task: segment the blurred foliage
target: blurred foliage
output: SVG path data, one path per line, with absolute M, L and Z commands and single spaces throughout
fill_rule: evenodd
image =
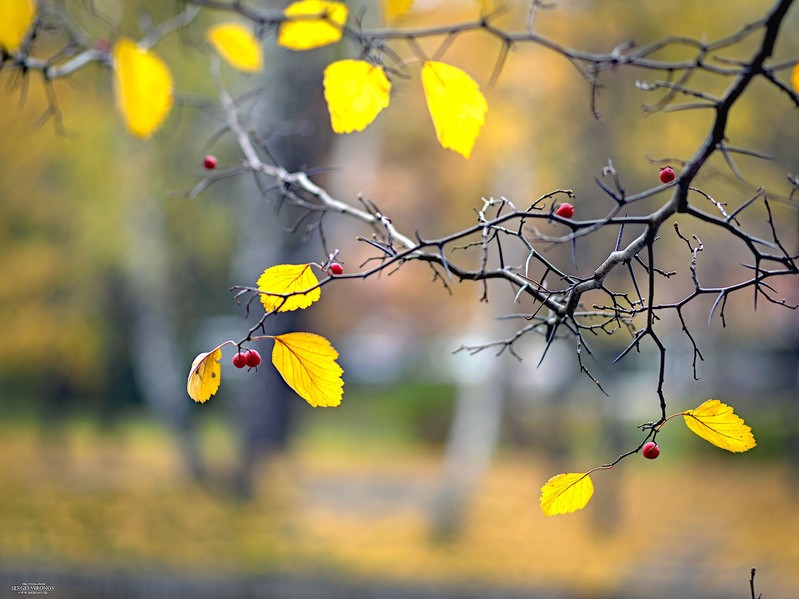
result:
M 439 449 L 445 442 L 453 409 L 455 390 L 450 384 L 411 381 L 386 387 L 351 386 L 346 389 L 347 415 L 329 414 L 323 418 L 312 415 L 304 420 L 303 435 L 321 445 L 326 440 L 337 445 L 342 439 L 350 438 L 348 445 L 357 440 L 380 445 L 395 444 L 399 447 L 412 448 L 422 446 Z
M 54 90 L 66 130 L 61 135 L 51 122 L 40 123 L 47 101 L 39 80 L 22 81 L 3 73 L 5 106 L 18 106 L 0 113 L 4 142 L 1 147 L 0 212 L 4 243 L 0 261 L 6 275 L 0 282 L 0 322 L 6 342 L 0 349 L 0 377 L 13 372 L 15 388 L 38 388 L 43 397 L 53 393 L 46 382 L 57 381 L 76 391 L 75 396 L 130 398 L 131 382 L 126 352 L 130 309 L 125 253 L 133 250 L 125 222 L 142 196 L 155 196 L 162 202 L 170 253 L 162 257 L 174 273 L 173 294 L 181 301 L 178 326 L 185 339 L 196 333 L 196 317 L 222 305 L 228 307 L 226 291 L 228 261 L 233 243 L 232 209 L 200 196 L 188 211 L 186 200 L 169 197 L 170 192 L 189 187 L 199 167 L 200 130 L 214 126 L 193 112 L 177 111 L 165 136 L 149 143 L 136 143 L 123 131 L 114 107 L 109 70 L 77 73 L 69 82 L 56 82 Z M 181 50 L 181 83 L 186 86 L 186 78 L 199 79 L 197 71 L 205 68 Z M 171 13 L 171 7 L 152 2 L 161 9 L 159 19 Z
M 204 489 L 184 479 L 179 461 L 169 459 L 169 435 L 146 421 L 132 419 L 110 438 L 89 422 L 74 422 L 61 431 L 65 445 L 54 445 L 21 422 L 3 425 L 0 437 L 0 524 L 5 532 L 0 539 L 0 557 L 7 566 L 31 560 L 53 567 L 89 571 L 100 565 L 121 572 L 178 571 L 204 576 L 288 572 L 311 576 L 343 576 L 358 580 L 488 584 L 529 589 L 560 588 L 566 592 L 613 596 L 614 589 L 645 589 L 689 576 L 710 591 L 738 594 L 752 563 L 773 596 L 791 596 L 799 587 L 795 565 L 799 557 L 793 535 L 798 525 L 790 475 L 781 464 L 751 467 L 719 459 L 707 449 L 686 460 L 664 453 L 658 461 L 634 460 L 615 473 L 620 511 L 598 512 L 595 518 L 546 519 L 539 513 L 534 495 L 538 480 L 553 466 L 525 452 L 503 452 L 480 487 L 460 539 L 444 545 L 430 543 L 424 509 L 435 487 L 440 465 L 435 453 L 382 444 L 380 440 L 343 433 L 338 442 L 305 436 L 297 452 L 260 469 L 256 498 L 246 504 L 231 498 L 211 480 Z M 224 472 L 233 440 L 210 421 L 203 434 L 216 474 Z M 609 490 L 598 487 L 596 508 Z

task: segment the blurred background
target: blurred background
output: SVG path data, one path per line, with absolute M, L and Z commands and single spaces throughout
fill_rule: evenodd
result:
M 544 340 L 525 337 L 515 348 L 522 358 L 453 351 L 510 336 L 518 323 L 497 317 L 532 310 L 498 284 L 481 303 L 482 286 L 464 283 L 447 292 L 425 265 L 409 264 L 391 275 L 329 284 L 313 309 L 275 319 L 270 334 L 306 329 L 328 337 L 341 354 L 346 393 L 339 409 L 312 409 L 290 391 L 267 364 L 252 372 L 236 371 L 224 355 L 221 391 L 205 405 L 194 404 L 184 392 L 192 357 L 228 339 L 241 339 L 252 323 L 227 289 L 234 284 L 253 285 L 264 268 L 280 262 L 322 262 L 327 256 L 318 239 L 287 233 L 298 216 L 242 175 L 222 180 L 191 200 L 184 195 L 202 178 L 202 156 L 216 154 L 222 172 L 241 161 L 232 139 L 214 136 L 225 121 L 216 101 L 204 28 L 231 16 L 206 10 L 191 26 L 162 40 L 155 48 L 174 71 L 178 101 L 164 129 L 147 143 L 130 138 L 115 110 L 109 70 L 92 66 L 53 86 L 60 118 L 42 119 L 49 102 L 39 77 L 0 70 L 0 227 L 0 332 L 0 596 L 18 596 L 11 587 L 32 581 L 54 586 L 57 597 L 477 597 L 516 598 L 748 597 L 750 570 L 757 567 L 756 588 L 766 599 L 799 596 L 799 518 L 794 503 L 799 484 L 799 327 L 796 312 L 761 301 L 753 312 L 751 291 L 729 297 L 723 327 L 718 315 L 707 325 L 714 297 L 693 302 L 684 313 L 704 358 L 693 380 L 691 344 L 672 315 L 659 325 L 668 347 L 667 395 L 671 414 L 695 407 L 712 396 L 732 405 L 753 429 L 759 446 L 745 455 L 727 455 L 671 422 L 658 438 L 663 454 L 652 463 L 635 456 L 594 477 L 597 492 L 585 511 L 544 519 L 538 504 L 540 486 L 555 473 L 586 471 L 638 445 L 638 423 L 658 419 L 657 355 L 649 343 L 614 366 L 611 362 L 631 339 L 625 331 L 593 340 L 591 367 L 609 396 L 580 373 L 572 342 L 557 342 L 539 367 Z M 521 208 L 554 189 L 574 189 L 577 218 L 600 218 L 611 204 L 594 182 L 611 158 L 629 194 L 657 185 L 658 161 L 687 159 L 707 136 L 709 112 L 642 113 L 659 98 L 634 86 L 652 72 L 605 72 L 593 119 L 590 87 L 568 62 L 537 46 L 514 48 L 494 86 L 486 88 L 501 49 L 495 39 L 479 31 L 457 38 L 441 59 L 464 69 L 484 87 L 490 110 L 470 161 L 438 147 L 417 78 L 395 80 L 391 105 L 364 133 L 333 137 L 322 95 L 321 72 L 332 59 L 358 57 L 348 42 L 302 54 L 280 49 L 267 34 L 264 73 L 247 78 L 223 67 L 223 82 L 236 95 L 259 89 L 242 102 L 242 116 L 262 133 L 274 155 L 290 169 L 324 168 L 315 179 L 344 201 L 371 198 L 402 232 L 434 238 L 472 225 L 482 197 L 507 197 Z M 627 39 L 641 45 L 672 35 L 715 40 L 764 15 L 771 1 L 706 1 L 561 0 L 536 19 L 539 32 L 566 45 L 604 53 Z M 730 144 L 773 155 L 772 162 L 741 156 L 742 184 L 716 156 L 695 184 L 734 209 L 765 185 L 784 246 L 796 252 L 799 217 L 786 174 L 799 172 L 796 108 L 777 88 L 757 82 L 731 113 Z M 92 38 L 140 37 L 147 28 L 176 14 L 173 2 L 95 0 L 96 16 L 81 1 L 63 4 Z M 746 247 L 683 217 L 680 231 L 703 239 L 697 273 L 707 287 L 748 279 Z M 676 301 L 690 292 L 690 253 L 668 225 L 658 243 L 662 268 L 679 271 L 661 287 L 659 301 Z M 476 1 L 421 1 L 394 26 L 411 27 L 471 20 L 479 14 Z M 370 232 L 331 214 L 324 233 L 350 273 L 374 252 L 354 239 Z M 614 246 L 616 231 L 578 242 L 578 273 L 591 273 Z M 799 11 L 794 8 L 783 27 L 776 60 L 798 56 Z M 529 3 L 508 1 L 497 25 L 519 30 Z M 760 202 L 740 218 L 750 231 L 770 236 Z M 775 297 L 799 302 L 799 281 L 776 282 Z M 692 83 L 719 94 L 729 81 L 697 74 Z M 573 271 L 570 247 L 551 247 L 550 259 Z M 745 40 L 723 56 L 745 61 L 758 40 Z M 363 3 L 363 17 L 366 28 L 380 25 L 376 3 Z M 661 194 L 633 208 L 647 213 L 667 197 Z M 689 49 L 674 49 L 659 58 L 691 57 Z M 442 39 L 421 42 L 432 56 Z M 43 38 L 43 56 L 61 42 Z M 460 259 L 478 265 L 479 256 L 465 251 Z M 630 287 L 620 275 L 609 283 Z

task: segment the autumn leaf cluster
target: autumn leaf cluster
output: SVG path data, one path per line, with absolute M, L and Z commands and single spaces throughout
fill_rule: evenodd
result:
M 174 102 L 174 81 L 169 67 L 152 49 L 125 37 L 119 37 L 111 51 L 116 102 L 125 124 L 132 134 L 142 139 L 150 138 L 164 124 Z M 438 141 L 443 147 L 469 157 L 485 120 L 488 104 L 477 83 L 463 70 L 442 62 L 421 60 L 421 83 Z M 392 84 L 383 65 L 360 59 L 344 59 L 332 63 L 325 69 L 322 83 L 333 132 L 350 133 L 363 130 L 390 104 Z M 342 1 L 300 0 L 286 7 L 277 34 L 277 44 L 293 51 L 304 51 L 336 43 L 341 40 L 349 15 L 348 7 Z M 222 23 L 207 29 L 206 38 L 222 59 L 235 69 L 251 74 L 264 69 L 261 43 L 250 29 L 239 23 Z M 36 4 L 31 0 L 18 1 L 4 0 L 0 5 L 0 45 L 13 53 L 19 49 L 36 16 Z M 395 18 L 410 8 L 410 2 L 388 2 L 384 8 L 387 18 Z
M 313 407 L 332 407 L 340 405 L 343 392 L 342 368 L 337 364 L 338 353 L 324 337 L 308 332 L 294 332 L 275 336 L 266 335 L 250 337 L 250 341 L 273 340 L 272 363 L 289 386 Z M 309 264 L 284 264 L 267 268 L 258 280 L 259 295 L 267 314 L 273 314 L 307 308 L 321 297 L 320 283 Z M 221 382 L 221 366 L 222 348 L 226 346 L 241 346 L 233 341 L 226 341 L 210 351 L 199 354 L 195 359 L 190 370 L 187 385 L 188 395 L 197 402 L 204 403 L 218 392 Z

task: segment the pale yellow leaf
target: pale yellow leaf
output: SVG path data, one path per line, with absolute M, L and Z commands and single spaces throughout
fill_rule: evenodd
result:
M 190 397 L 196 402 L 204 403 L 206 401 L 218 391 L 221 381 L 221 366 L 219 362 L 222 356 L 221 346 L 209 352 L 199 354 L 193 362 L 189 375 L 187 383 L 187 390 Z
M 250 29 L 239 23 L 224 23 L 212 27 L 206 32 L 206 37 L 223 59 L 236 69 L 247 72 L 256 72 L 262 70 L 262 50 L 259 42 Z
M 332 128 L 337 133 L 349 133 L 362 130 L 371 123 L 382 110 L 389 105 L 391 85 L 381 67 L 361 60 L 342 60 L 329 64 L 324 73 L 324 93 L 330 115 Z
M 494 0 L 475 0 L 477 5 L 480 9 L 480 13 L 483 15 L 489 14 L 495 10 L 495 4 Z
M 453 150 L 468 159 L 485 119 L 488 105 L 476 82 L 462 70 L 444 63 L 429 61 L 424 63 L 421 74 L 424 91 L 429 111 L 433 121 L 438 140 L 442 147 Z
M 414 0 L 382 0 L 384 17 L 388 21 L 392 21 L 403 15 L 409 11 Z
M 339 354 L 325 338 L 315 334 L 299 332 L 274 337 L 274 345 L 272 357 L 273 364 L 290 387 L 313 407 L 331 407 L 340 405 L 343 392 L 343 381 L 341 377 L 343 371 L 335 361 Z
M 793 89 L 799 95 L 799 62 L 794 67 L 792 73 L 792 77 L 791 81 Z
M 36 14 L 36 4 L 34 0 L 0 0 L 0 46 L 11 52 L 16 52 L 25 38 L 27 33 L 34 21 Z
M 338 42 L 342 38 L 343 28 L 348 16 L 348 8 L 343 2 L 324 0 L 299 0 L 289 5 L 284 11 L 284 16 L 288 19 L 282 23 L 279 28 L 277 41 L 279 45 L 294 50 L 307 50 Z
M 117 103 L 128 129 L 139 138 L 148 138 L 162 125 L 170 110 L 173 102 L 173 85 L 171 73 L 165 63 L 156 55 L 150 51 L 139 47 L 130 39 L 122 38 L 115 45 L 113 53 L 115 71 L 114 76 Z
M 307 308 L 321 297 L 321 288 L 317 287 L 307 293 L 299 293 L 318 285 L 318 280 L 311 268 L 310 264 L 285 264 L 270 267 L 265 270 L 257 281 L 258 288 L 262 293 L 260 297 L 262 303 L 268 312 L 284 312 Z M 271 294 L 290 294 L 296 293 L 298 294 L 286 298 Z
M 540 500 L 541 508 L 545 516 L 552 516 L 570 513 L 585 507 L 593 495 L 594 489 L 592 481 L 588 473 L 566 473 L 557 475 L 549 479 L 542 488 Z
M 756 446 L 756 442 L 749 426 L 744 423 L 743 419 L 735 414 L 732 407 L 723 403 L 716 399 L 709 399 L 695 409 L 683 412 L 685 423 L 691 431 L 716 446 L 732 452 L 741 452 L 746 451 Z

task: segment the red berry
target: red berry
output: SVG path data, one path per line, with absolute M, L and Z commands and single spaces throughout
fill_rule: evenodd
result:
M 331 275 L 339 275 L 343 274 L 343 268 L 341 264 L 336 262 L 332 262 L 329 266 L 328 270 Z
M 671 166 L 661 167 L 659 175 L 660 180 L 663 184 L 667 184 L 671 182 L 675 179 L 675 173 Z
M 255 350 L 248 350 L 245 355 L 246 359 L 246 365 L 250 367 L 250 368 L 254 368 L 258 366 L 261 362 L 261 357 L 259 353 Z
M 645 443 L 642 449 L 642 453 L 645 458 L 650 459 L 656 459 L 660 454 L 660 447 L 654 442 L 650 441 Z
M 218 164 L 217 158 L 212 155 L 208 155 L 204 158 L 203 163 L 204 167 L 209 170 L 212 170 L 216 168 Z
M 555 212 L 559 216 L 568 219 L 572 218 L 574 214 L 574 208 L 572 204 L 568 203 L 561 203 Z
M 247 357 L 247 353 L 239 352 L 233 356 L 232 362 L 235 367 L 240 369 L 245 367 L 248 361 Z

